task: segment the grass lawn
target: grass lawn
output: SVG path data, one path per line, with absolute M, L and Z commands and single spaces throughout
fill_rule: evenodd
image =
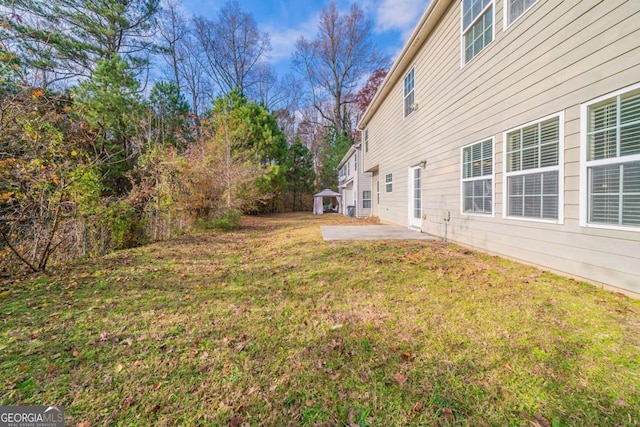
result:
M 41 276 L 0 282 L 0 404 L 64 404 L 68 426 L 427 426 L 586 426 L 640 426 L 640 301 L 517 263 L 439 242 L 409 241 L 322 242 L 319 225 L 352 221 L 341 216 L 297 214 L 243 219 L 244 228 L 234 232 L 207 232 L 74 264 Z

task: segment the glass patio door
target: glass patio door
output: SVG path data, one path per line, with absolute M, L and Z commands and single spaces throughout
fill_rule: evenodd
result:
M 421 228 L 422 224 L 422 188 L 421 184 L 422 178 L 421 176 L 422 168 L 419 166 L 410 168 L 409 173 L 410 182 L 409 189 L 410 189 L 409 196 L 409 227 Z

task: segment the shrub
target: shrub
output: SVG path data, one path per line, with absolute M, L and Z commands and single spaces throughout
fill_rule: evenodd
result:
M 212 219 L 208 219 L 200 218 L 196 220 L 195 227 L 198 229 L 214 229 L 224 231 L 232 231 L 241 228 L 240 220 L 242 215 L 240 211 L 233 209 L 226 209 L 221 211 Z

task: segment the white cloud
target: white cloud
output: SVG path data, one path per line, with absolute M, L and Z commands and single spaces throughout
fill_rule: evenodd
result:
M 413 29 L 428 4 L 428 1 L 422 0 L 382 0 L 378 6 L 375 13 L 375 27 L 377 32 L 382 32 L 392 30 L 400 31 L 406 39 Z
M 288 61 L 295 49 L 295 45 L 298 39 L 303 35 L 309 39 L 315 38 L 319 17 L 318 13 L 304 22 L 300 22 L 294 27 L 287 28 L 282 26 L 277 26 L 273 24 L 262 26 L 260 30 L 268 32 L 270 36 L 272 49 L 269 55 L 271 63 L 276 63 L 280 61 Z

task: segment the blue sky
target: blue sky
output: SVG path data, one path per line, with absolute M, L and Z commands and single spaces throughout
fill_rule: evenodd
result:
M 296 40 L 302 35 L 310 39 L 314 37 L 317 31 L 319 13 L 322 8 L 328 4 L 330 0 L 238 0 L 242 10 L 252 13 L 261 30 L 270 33 L 272 47 L 271 62 L 280 74 L 290 71 L 290 60 Z M 362 0 L 357 2 L 371 21 L 373 25 L 374 40 L 380 49 L 394 60 L 428 4 L 428 0 Z M 194 13 L 212 18 L 225 0 L 182 0 L 186 13 Z M 352 2 L 345 0 L 335 0 L 340 12 L 347 13 Z

